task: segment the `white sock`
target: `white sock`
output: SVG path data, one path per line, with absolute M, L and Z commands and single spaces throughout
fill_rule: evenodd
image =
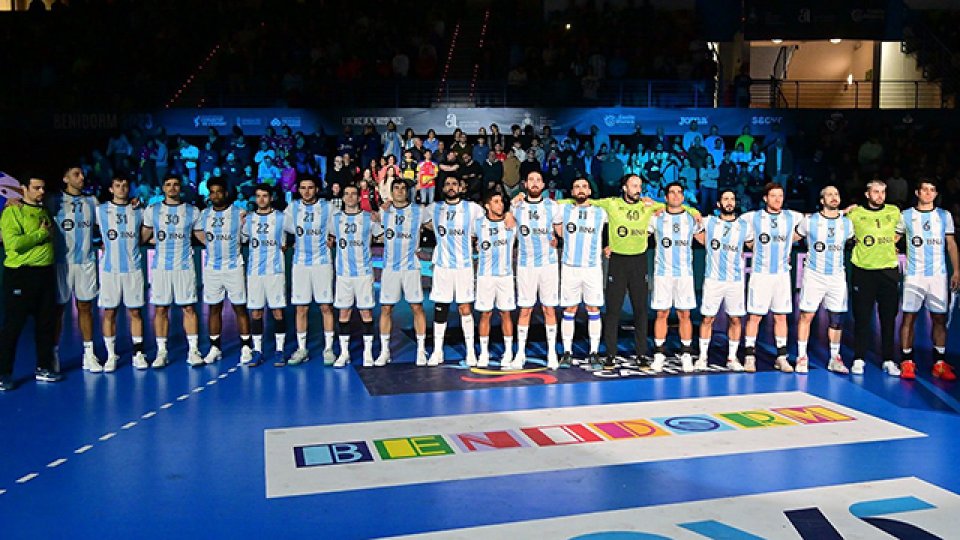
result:
M 797 341 L 797 345 L 798 349 L 797 356 L 798 358 L 802 358 L 807 356 L 807 341 Z
M 141 336 L 133 336 L 132 339 L 133 344 L 141 344 L 143 341 L 143 337 Z
M 262 335 L 256 334 L 258 335 L 253 335 L 253 346 L 255 351 L 258 352 L 262 352 Z
M 108 360 L 111 357 L 116 356 L 115 349 L 116 336 L 104 336 L 104 343 L 107 353 Z
M 556 353 L 557 327 L 556 323 L 551 325 L 545 325 L 545 328 L 547 340 L 547 351 L 548 355 L 555 355 Z
M 296 336 L 298 347 L 298 349 L 306 350 L 307 346 L 307 332 L 296 332 Z M 333 340 L 328 340 L 328 345 L 331 341 Z
M 83 342 L 84 354 L 93 354 L 94 352 L 94 346 L 92 341 L 85 341 Z
M 784 347 L 786 347 L 787 343 L 787 337 L 785 336 L 775 336 L 775 342 L 778 349 Z
M 480 348 L 480 352 L 481 356 L 489 355 L 489 336 L 482 336 L 479 338 Z
M 737 353 L 739 346 L 739 340 L 734 340 L 728 339 L 728 359 L 737 359 Z
M 519 325 L 517 328 L 517 346 L 518 354 L 523 353 L 525 349 L 527 339 L 529 330 L 529 326 L 525 325 Z
M 166 337 L 156 337 L 156 344 L 158 351 L 166 351 L 166 347 L 167 339 Z
M 663 347 L 663 346 L 665 343 L 665 339 L 656 339 L 655 337 L 654 342 L 656 347 Z
M 755 348 L 756 340 L 756 336 L 745 336 L 744 340 L 744 344 L 746 348 Z
M 934 349 L 937 353 L 942 355 L 945 354 L 945 346 L 934 346 Z
M 912 347 L 910 348 L 906 348 L 902 349 L 902 353 L 905 355 L 908 355 L 912 353 Z
M 590 342 L 590 353 L 593 354 L 598 352 L 601 338 L 602 325 L 600 312 L 588 314 L 588 334 Z
M 198 335 L 194 334 L 188 334 L 187 339 L 190 352 L 197 350 L 198 346 Z
M 474 323 L 472 315 L 468 315 L 466 316 L 461 316 L 461 323 L 467 355 L 471 355 L 475 354 L 474 345 L 474 338 L 475 334 Z
M 417 347 L 418 353 L 423 351 L 424 353 L 425 351 L 425 342 L 426 338 L 425 334 L 418 334 L 416 337 L 417 343 Z
M 512 357 L 513 353 L 513 336 L 504 336 L 504 357 Z
M 349 354 L 349 344 L 350 338 L 349 334 L 344 336 L 339 336 L 340 347 L 341 355 L 345 355 Z
M 835 342 L 837 343 L 830 342 L 830 349 L 831 359 L 835 358 L 840 356 L 841 342 Z
M 575 319 L 573 315 L 569 316 L 569 318 L 565 312 L 561 324 L 561 336 L 563 347 L 565 353 L 572 353 L 572 343 L 573 341 L 575 328 L 574 323 Z M 518 353 L 522 350 L 518 341 Z
M 447 325 L 446 323 L 438 323 L 434 322 L 434 353 L 442 355 L 443 351 L 444 336 Z
M 692 340 L 681 340 L 681 344 L 685 349 L 689 349 L 690 348 L 692 344 Z
M 282 352 L 284 348 L 286 334 L 275 334 L 276 347 L 276 351 Z
M 708 356 L 708 350 L 711 342 L 711 338 L 699 338 L 699 357 L 704 360 L 706 360 Z
M 325 342 L 325 346 L 324 351 L 332 351 L 335 338 L 335 333 L 332 331 L 324 331 Z M 306 333 L 304 333 L 303 343 L 304 344 L 300 347 L 306 349 Z M 298 335 L 298 344 L 299 342 L 299 333 Z
M 371 335 L 364 335 L 363 338 L 364 351 L 364 355 L 372 354 L 372 350 L 373 336 Z
M 390 350 L 389 346 L 390 340 L 390 335 L 380 335 L 381 349 L 381 354 L 389 355 Z

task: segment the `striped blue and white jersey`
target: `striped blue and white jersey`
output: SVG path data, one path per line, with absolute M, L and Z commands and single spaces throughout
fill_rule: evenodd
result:
M 342 211 L 337 211 L 332 215 L 329 227 L 330 235 L 334 236 L 337 250 L 335 260 L 335 269 L 337 277 L 356 277 L 372 275 L 371 252 L 370 248 L 372 237 L 378 236 L 384 232 L 380 224 L 373 221 L 370 213 L 361 211 L 352 214 Z
M 516 220 L 518 233 L 517 240 L 518 247 L 517 258 L 517 265 L 526 268 L 536 268 L 558 264 L 557 248 L 551 245 L 554 238 L 554 226 L 561 218 L 561 205 L 550 199 L 543 199 L 539 202 L 533 203 L 524 200 L 511 209 Z
M 203 232 L 205 237 L 205 260 L 203 268 L 216 271 L 223 270 L 235 270 L 243 265 L 240 246 L 243 222 L 246 212 L 235 206 L 231 205 L 219 212 L 212 207 L 205 208 L 200 214 L 200 218 L 195 226 L 195 230 Z
M 417 204 L 410 204 L 401 208 L 392 206 L 381 212 L 381 220 L 384 230 L 383 269 L 396 271 L 407 270 L 420 270 L 420 262 L 417 255 L 419 249 L 420 229 L 427 220 L 428 213 L 426 208 Z
M 694 235 L 700 231 L 695 218 L 685 211 L 675 214 L 665 211 L 650 219 L 648 226 L 648 232 L 653 233 L 656 245 L 655 250 L 654 276 L 680 277 L 692 277 L 693 273 L 692 254 L 692 244 Z
M 81 264 L 97 260 L 93 244 L 93 230 L 97 205 L 96 199 L 91 196 L 73 196 L 64 192 L 53 195 L 47 199 L 46 205 L 56 224 L 56 233 L 54 237 L 56 262 L 60 263 Z
M 155 251 L 151 266 L 152 270 L 193 270 L 193 250 L 191 246 L 191 238 L 200 214 L 199 210 L 190 204 L 182 203 L 175 205 L 170 205 L 160 201 L 148 207 L 144 215 L 144 226 L 152 229 L 155 243 Z
M 825 275 L 834 276 L 845 276 L 844 254 L 847 242 L 854 236 L 853 224 L 845 215 L 834 218 L 828 218 L 819 213 L 814 213 L 801 220 L 796 229 L 797 233 L 806 238 L 808 249 L 805 265 L 806 269 Z
M 743 256 L 745 244 L 754 239 L 750 223 L 740 216 L 732 221 L 725 221 L 717 216 L 708 216 L 703 220 L 706 267 L 706 277 L 713 280 L 725 282 L 742 282 L 744 274 L 744 260 Z
M 945 236 L 954 234 L 954 223 L 951 214 L 942 208 L 935 208 L 930 211 L 921 211 L 913 208 L 902 211 L 900 223 L 897 228 L 897 233 L 904 236 L 907 244 L 906 271 L 906 276 L 939 276 L 947 273 Z
M 802 214 L 789 210 L 783 210 L 777 213 L 771 213 L 764 210 L 759 210 L 745 213 L 743 218 L 749 222 L 754 235 L 754 241 L 751 271 L 758 274 L 775 274 L 790 273 L 790 258 L 793 246 L 793 237 L 796 227 L 803 218 Z
M 561 226 L 563 243 L 562 263 L 567 266 L 576 267 L 599 267 L 602 263 L 602 248 L 603 226 L 607 221 L 607 214 L 603 209 L 596 206 L 578 206 L 571 204 L 561 205 L 561 218 L 558 224 Z
M 473 233 L 477 240 L 478 265 L 477 276 L 513 276 L 513 251 L 516 240 L 517 228 L 507 230 L 504 220 L 492 221 L 486 217 L 476 220 Z
M 330 264 L 331 260 L 327 242 L 329 221 L 334 209 L 327 200 L 319 200 L 313 204 L 306 204 L 299 199 L 291 202 L 285 210 L 284 225 L 286 231 L 295 236 L 293 261 L 293 265 L 305 265 Z
M 247 269 L 247 275 L 263 276 L 284 274 L 284 255 L 282 249 L 285 241 L 286 233 L 284 229 L 285 214 L 275 210 L 265 214 L 254 212 L 247 214 L 243 230 L 243 238 L 249 242 Z
M 130 204 L 119 205 L 112 202 L 101 203 L 97 208 L 96 222 L 103 240 L 104 253 L 102 259 L 102 271 L 109 273 L 129 273 L 142 269 L 142 257 L 140 248 L 141 234 L 141 229 L 143 222 L 143 211 Z
M 485 215 L 483 209 L 475 203 L 468 201 L 461 201 L 452 205 L 445 202 L 435 202 L 427 207 L 427 222 L 432 222 L 434 231 L 436 235 L 436 245 L 433 255 L 433 262 L 435 266 L 446 269 L 467 268 L 472 268 L 472 248 L 471 244 L 472 228 L 477 220 Z

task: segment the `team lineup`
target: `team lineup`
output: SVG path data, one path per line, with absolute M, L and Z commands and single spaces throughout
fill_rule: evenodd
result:
M 555 369 L 575 364 L 573 344 L 576 315 L 581 303 L 586 310 L 589 355 L 582 361 L 609 369 L 616 367 L 620 306 L 629 291 L 636 323 L 636 361 L 658 373 L 665 367 L 669 315 L 676 312 L 681 349 L 675 352 L 683 372 L 706 371 L 715 318 L 723 307 L 728 319 L 726 365 L 732 371 L 756 372 L 757 336 L 762 319 L 771 314 L 776 345 L 776 370 L 806 374 L 812 321 L 822 307 L 828 320 L 829 371 L 862 375 L 871 340 L 874 303 L 879 307 L 882 369 L 891 376 L 915 377 L 912 347 L 916 314 L 925 306 L 932 319 L 935 377 L 954 381 L 953 369 L 944 361 L 949 294 L 960 287 L 954 225 L 949 213 L 935 206 L 937 186 L 929 180 L 917 181 L 917 206 L 901 212 L 885 202 L 885 184 L 875 180 L 866 186 L 867 205 L 842 208 L 838 190 L 830 185 L 820 190 L 820 212 L 806 215 L 783 208 L 784 190 L 775 182 L 764 187 L 764 209 L 739 215 L 735 191 L 720 192 L 716 215 L 704 216 L 685 206 L 683 185 L 667 184 L 664 204 L 641 197 L 642 181 L 636 174 L 623 177 L 621 197 L 594 200 L 588 180 L 574 180 L 568 201 L 544 198 L 545 182 L 538 171 L 526 176 L 523 193 L 510 200 L 500 191 L 485 193 L 482 206 L 464 199 L 464 183 L 450 175 L 438 189 L 438 200 L 424 207 L 411 202 L 407 185 L 400 179 L 391 184 L 391 197 L 378 212 L 361 211 L 357 186 L 345 186 L 340 209 L 320 197 L 318 179 L 299 178 L 296 197 L 282 212 L 274 208 L 276 190 L 268 185 L 256 186 L 256 210 L 248 213 L 231 203 L 226 183 L 217 177 L 209 180 L 209 205 L 204 211 L 180 201 L 181 179 L 170 175 L 162 184 L 164 201 L 142 208 L 130 198 L 130 180 L 114 178 L 107 203 L 82 194 L 84 175 L 76 166 L 65 171 L 63 192 L 43 200 L 57 228 L 58 325 L 69 299 L 76 298 L 85 370 L 111 372 L 117 369 L 116 320 L 122 305 L 129 317 L 135 369 L 166 367 L 170 307 L 181 307 L 191 367 L 214 363 L 222 357 L 222 311 L 228 298 L 235 313 L 241 341 L 240 363 L 253 367 L 264 362 L 265 313 L 273 318 L 274 366 L 295 365 L 308 361 L 308 314 L 313 303 L 322 310 L 324 364 L 343 367 L 350 363 L 351 316 L 356 309 L 362 322 L 364 368 L 389 364 L 393 306 L 404 300 L 411 306 L 416 343 L 416 366 L 444 364 L 444 340 L 451 303 L 459 310 L 467 366 L 486 367 L 491 363 L 490 338 L 493 311 L 499 312 L 504 343 L 501 370 L 523 370 L 532 311 L 540 303 L 547 339 L 546 367 Z M 428 353 L 420 256 L 421 229 L 431 229 L 437 238 L 432 258 L 433 350 Z M 799 285 L 796 359 L 788 357 L 788 315 L 793 313 L 792 250 L 802 240 L 808 248 Z M 151 361 L 145 356 L 142 308 L 146 305 L 142 245 L 152 246 L 149 301 L 155 308 L 156 353 Z M 209 352 L 199 351 L 198 289 L 192 245 L 203 244 L 202 301 L 209 306 Z M 694 241 L 706 249 L 698 346 L 695 350 L 691 312 L 698 308 L 693 259 Z M 840 354 L 843 322 L 848 309 L 848 253 L 855 325 L 854 357 L 849 369 Z M 383 268 L 380 279 L 379 355 L 374 357 L 374 274 L 370 244 L 383 243 Z M 99 296 L 106 361 L 101 363 L 93 349 L 93 303 Z M 294 305 L 296 349 L 286 357 L 284 309 Z M 646 308 L 655 311 L 652 358 L 646 359 Z M 902 310 L 900 362 L 894 359 L 894 318 Z M 285 252 L 293 249 L 289 300 L 287 293 Z M 896 245 L 904 237 L 906 262 L 902 278 Z M 647 241 L 654 242 L 653 270 L 647 276 Z M 103 243 L 99 267 L 95 237 Z M 557 351 L 557 308 L 561 349 Z

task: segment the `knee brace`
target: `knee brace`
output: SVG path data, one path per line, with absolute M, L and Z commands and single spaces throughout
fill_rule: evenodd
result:
M 449 314 L 449 304 L 445 303 L 437 303 L 434 307 L 434 323 L 444 324 L 447 322 Z
M 286 334 L 286 324 L 284 318 L 274 318 L 274 328 L 275 334 Z
M 840 313 L 828 312 L 829 320 L 829 328 L 836 330 L 842 330 L 843 324 L 843 315 L 845 314 Z
M 338 331 L 341 336 L 346 336 L 350 334 L 350 321 L 338 321 Z

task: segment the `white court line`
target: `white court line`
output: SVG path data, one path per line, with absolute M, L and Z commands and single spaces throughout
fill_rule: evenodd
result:
M 121 427 L 121 429 L 127 430 L 137 425 L 137 421 L 131 421 Z
M 6 491 L 5 489 L 0 489 L 0 495 L 4 495 L 2 494 L 6 493 Z
M 216 379 L 212 379 L 206 383 L 206 386 L 210 386 L 214 385 L 218 383 L 218 380 Z
M 116 432 L 111 432 L 104 435 L 99 438 L 100 441 L 106 441 L 116 436 Z
M 228 372 L 231 373 L 235 372 L 238 369 L 235 367 L 233 367 L 229 369 Z
M 194 388 L 192 391 L 194 393 L 198 393 L 204 391 L 205 388 L 201 386 L 201 387 Z
M 74 453 L 79 455 L 84 453 L 93 448 L 93 445 L 88 444 L 81 447 L 75 450 Z
M 171 406 L 172 408 L 173 403 L 169 402 L 160 406 L 160 409 L 169 409 Z
M 226 373 L 221 373 L 218 377 L 218 379 L 224 379 L 229 375 Z
M 21 484 L 23 484 L 39 476 L 39 474 L 37 473 L 30 473 L 16 480 L 16 483 Z
M 156 415 L 157 414 L 156 411 L 151 411 L 146 413 L 141 416 L 142 419 L 148 419 Z
M 182 395 L 177 397 L 177 401 L 183 401 L 189 398 L 189 394 L 184 394 Z
M 47 465 L 48 468 L 54 468 L 59 466 L 68 461 L 64 458 L 60 458 L 48 464 Z

